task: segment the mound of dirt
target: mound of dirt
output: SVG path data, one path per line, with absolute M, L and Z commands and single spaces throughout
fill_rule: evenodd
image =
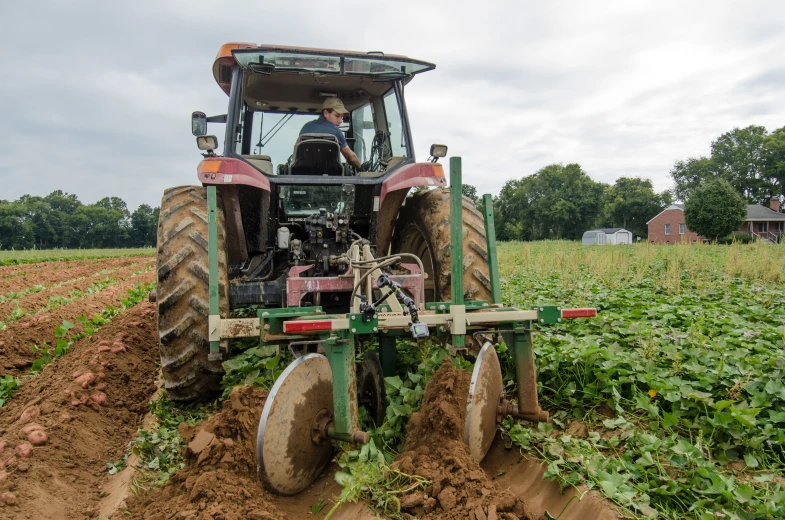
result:
M 131 519 L 166 520 L 176 517 L 181 518 L 238 520 L 242 519 L 263 520 L 287 518 L 274 504 L 275 498 L 264 490 L 256 472 L 255 451 L 257 427 L 267 394 L 265 390 L 244 386 L 235 388 L 223 405 L 221 412 L 194 427 L 183 424 L 180 429 L 182 438 L 188 443 L 186 450 L 187 460 L 186 467 L 173 475 L 170 483 L 162 488 L 129 500 L 127 506 Z M 112 518 L 117 520 L 129 518 L 128 513 L 118 511 Z
M 127 310 L 97 331 L 94 335 L 77 341 L 68 353 L 47 366 L 37 377 L 23 379 L 20 389 L 0 410 L 0 496 L 0 518 L 87 518 L 96 516 L 101 483 L 107 472 L 106 462 L 120 459 L 148 409 L 147 402 L 157 388 L 154 383 L 157 375 L 158 343 L 155 305 L 144 303 Z
M 417 491 L 401 497 L 401 505 L 409 514 L 422 519 L 519 520 L 532 518 L 525 502 L 508 490 L 501 490 L 470 455 L 468 448 L 463 442 L 463 436 L 467 397 L 472 374 L 462 370 L 455 369 L 449 359 L 445 359 L 426 388 L 421 409 L 412 416 L 407 427 L 407 435 L 404 449 L 393 464 L 394 468 L 409 474 L 417 474 L 433 482 L 423 491 Z

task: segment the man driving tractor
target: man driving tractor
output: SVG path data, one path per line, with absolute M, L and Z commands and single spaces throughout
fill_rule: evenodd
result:
M 362 170 L 362 164 L 357 156 L 349 146 L 343 133 L 338 127 L 349 113 L 344 106 L 343 102 L 337 97 L 328 97 L 324 102 L 322 108 L 322 113 L 318 119 L 306 123 L 301 129 L 300 134 L 329 134 L 334 135 L 338 139 L 340 150 L 346 161 L 358 170 Z

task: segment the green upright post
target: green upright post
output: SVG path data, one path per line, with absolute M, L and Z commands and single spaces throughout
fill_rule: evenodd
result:
M 496 304 L 501 304 L 497 251 L 496 246 L 495 227 L 492 197 L 489 193 L 483 196 L 483 211 L 486 236 L 489 269 L 491 289 L 491 303 Z
M 462 231 L 462 162 L 460 157 L 450 157 L 450 220 L 451 242 L 451 279 L 452 305 L 464 305 L 463 266 Z M 464 344 L 464 335 L 453 335 L 452 340 L 454 348 L 463 348 Z
M 208 258 L 209 280 L 209 311 L 212 316 L 219 315 L 218 260 L 217 216 L 217 195 L 215 186 L 207 186 L 208 234 Z M 220 341 L 210 341 L 208 359 L 213 360 L 221 360 Z
M 348 442 L 353 442 L 353 434 L 359 430 L 359 418 L 355 364 L 354 335 L 346 333 L 339 336 L 330 336 L 325 343 L 325 353 L 331 368 L 333 383 L 334 425 L 328 432 L 331 438 Z

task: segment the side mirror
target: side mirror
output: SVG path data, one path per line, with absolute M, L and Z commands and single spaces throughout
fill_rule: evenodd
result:
M 430 155 L 432 159 L 432 162 L 437 162 L 439 158 L 446 157 L 448 149 L 447 145 L 437 144 L 433 144 L 430 148 Z
M 206 135 L 207 131 L 207 118 L 205 113 L 196 111 L 192 113 L 192 134 L 195 136 L 202 136 Z
M 197 143 L 197 147 L 201 150 L 206 151 L 210 154 L 216 149 L 218 145 L 216 136 L 198 136 L 196 139 Z

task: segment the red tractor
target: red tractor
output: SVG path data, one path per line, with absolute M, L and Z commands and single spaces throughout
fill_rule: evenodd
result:
M 363 295 L 357 295 L 357 274 L 362 263 L 397 258 L 389 279 L 410 294 L 422 310 L 424 302 L 446 302 L 451 300 L 450 198 L 442 165 L 436 161 L 446 155 L 446 146 L 432 145 L 429 161 L 417 162 L 403 89 L 417 74 L 434 69 L 436 65 L 398 55 L 232 43 L 222 46 L 213 64 L 213 76 L 229 99 L 227 114 L 210 117 L 195 111 L 191 127 L 205 158 L 197 168 L 198 185 L 166 189 L 161 204 L 158 237 L 158 303 L 162 374 L 168 397 L 179 402 L 205 399 L 218 394 L 223 373 L 221 359 L 226 337 L 263 335 L 266 331 L 216 331 L 232 310 L 250 306 L 278 309 L 318 308 L 326 314 L 355 312 L 379 291 L 371 275 L 366 277 Z M 483 216 L 469 200 L 464 198 L 462 210 L 464 296 L 470 300 L 490 300 L 490 280 Z M 338 98 L 349 114 L 338 128 L 363 167 L 353 168 L 343 160 L 339 140 L 329 134 L 300 134 L 300 129 L 321 114 L 326 98 Z M 223 155 L 216 154 L 217 137 L 207 135 L 207 123 L 225 123 Z M 441 188 L 422 190 L 407 198 L 413 188 Z M 211 263 L 209 244 L 216 244 Z

